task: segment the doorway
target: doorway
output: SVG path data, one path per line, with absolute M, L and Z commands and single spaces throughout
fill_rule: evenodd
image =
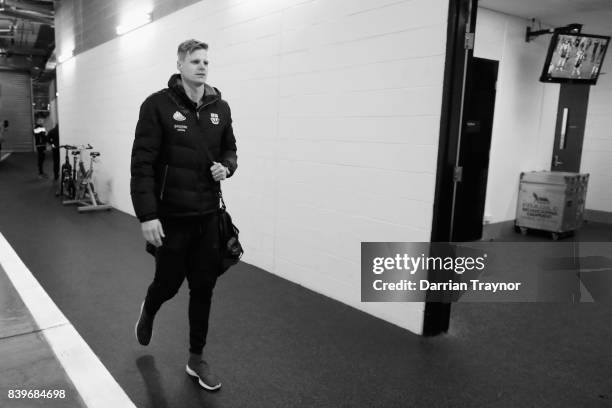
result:
M 455 203 L 453 214 L 452 241 L 457 242 L 475 241 L 482 238 L 487 183 L 496 91 L 499 61 L 473 57 L 468 67 L 466 82 L 463 119 L 458 162 L 458 180 L 456 184 Z
M 580 167 L 589 96 L 590 86 L 582 84 L 562 84 L 560 87 L 559 100 L 555 131 L 555 135 L 551 163 L 551 171 L 570 172 L 580 172 Z

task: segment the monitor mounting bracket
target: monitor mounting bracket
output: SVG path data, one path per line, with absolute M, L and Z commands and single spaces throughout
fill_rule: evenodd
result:
M 531 26 L 527 26 L 526 33 L 525 41 L 530 42 L 534 38 L 546 34 L 560 33 L 569 34 L 580 34 L 582 29 L 582 24 L 573 23 L 566 25 L 568 26 L 547 29 L 537 30 L 532 30 Z M 536 19 L 532 19 L 532 23 L 534 23 Z

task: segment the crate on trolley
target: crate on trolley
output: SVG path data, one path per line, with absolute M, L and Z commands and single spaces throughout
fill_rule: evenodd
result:
M 583 220 L 586 195 L 588 184 L 589 174 L 584 174 L 565 172 L 558 172 L 540 171 L 538 172 L 523 172 L 520 177 L 515 226 L 522 234 L 526 234 L 529 230 L 541 230 L 550 232 L 554 240 L 570 234 L 581 227 Z

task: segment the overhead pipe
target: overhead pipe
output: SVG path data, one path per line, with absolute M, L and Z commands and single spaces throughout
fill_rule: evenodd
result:
M 14 46 L 11 46 L 7 47 L 8 52 L 12 53 L 14 55 L 37 56 L 47 56 L 49 53 L 49 51 L 41 49 L 30 48 Z
M 18 10 L 4 8 L 4 9 L 0 8 L 0 13 L 8 16 L 36 22 L 49 25 L 54 27 L 54 19 L 47 16 L 43 15 L 33 12 L 18 11 Z
M 21 10 L 28 11 L 32 11 L 40 13 L 45 14 L 52 17 L 54 14 L 54 7 L 53 3 L 43 3 L 39 1 L 33 0 L 5 0 L 4 3 L 11 7 Z
M 11 17 L 27 20 L 49 25 L 54 27 L 54 19 L 53 15 L 32 11 L 22 10 L 18 10 L 12 5 L 7 3 L 6 0 L 0 0 L 0 14 Z

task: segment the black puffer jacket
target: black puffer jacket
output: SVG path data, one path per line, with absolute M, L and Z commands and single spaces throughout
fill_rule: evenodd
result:
M 222 100 L 218 89 L 206 86 L 202 105 L 196 110 L 196 104 L 189 99 L 184 91 L 179 74 L 175 74 L 170 78 L 167 88 L 151 95 L 142 104 L 136 129 L 131 158 L 131 196 L 136 215 L 141 222 L 159 218 L 200 215 L 215 211 L 218 207 L 218 198 L 217 193 L 219 186 L 213 179 L 210 170 L 212 164 L 203 146 L 207 146 L 214 159 L 228 168 L 230 177 L 237 169 L 236 141 L 233 132 L 230 108 L 226 101 Z

